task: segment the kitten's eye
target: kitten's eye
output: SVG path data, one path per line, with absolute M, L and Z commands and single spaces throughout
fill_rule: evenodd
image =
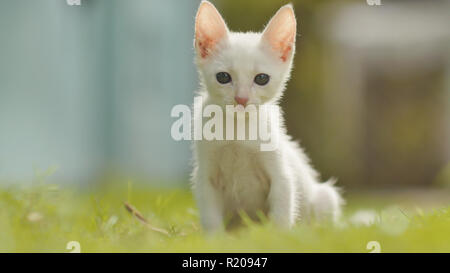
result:
M 232 81 L 231 75 L 229 73 L 225 72 L 220 72 L 216 74 L 216 78 L 218 82 L 222 84 L 226 84 Z
M 254 81 L 255 83 L 262 86 L 267 84 L 269 82 L 270 78 L 270 76 L 266 74 L 262 73 L 255 75 Z

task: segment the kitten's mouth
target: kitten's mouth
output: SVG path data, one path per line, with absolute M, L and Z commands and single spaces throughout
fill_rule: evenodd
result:
M 245 108 L 249 106 L 257 106 L 257 104 L 252 102 L 250 103 L 246 103 L 245 105 L 234 102 L 232 105 L 233 105 L 234 107 Z
M 258 105 L 256 104 L 251 103 L 247 104 L 244 106 L 240 104 L 234 103 L 236 104 L 232 105 L 234 107 L 234 111 L 236 111 L 238 113 L 244 112 L 247 113 L 253 113 L 259 109 Z

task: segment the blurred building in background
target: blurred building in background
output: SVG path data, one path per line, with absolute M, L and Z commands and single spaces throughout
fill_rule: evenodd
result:
M 379 7 L 356 4 L 336 8 L 330 7 L 323 13 L 324 25 L 328 26 L 323 33 L 329 49 L 330 57 L 324 65 L 324 75 L 327 83 L 325 100 L 326 108 L 335 113 L 332 118 L 337 126 L 332 131 L 344 154 L 341 161 L 336 163 L 336 169 L 345 169 L 354 186 L 388 187 L 429 186 L 436 182 L 441 171 L 446 168 L 450 158 L 450 8 L 449 2 L 404 2 L 387 4 Z
M 94 180 L 105 173 L 116 173 L 146 178 L 152 183 L 186 185 L 190 167 L 189 142 L 174 142 L 170 136 L 170 128 L 174 119 L 169 116 L 175 104 L 190 104 L 197 85 L 192 46 L 194 18 L 199 1 L 119 0 L 81 0 L 81 6 L 68 6 L 65 1 L 47 0 L 38 1 L 6 0 L 0 3 L 1 62 L 0 67 L 0 182 L 28 181 L 33 175 L 33 167 L 45 169 L 51 166 L 59 167 L 52 180 L 80 183 Z M 450 7 L 448 1 L 381 1 L 382 6 L 368 5 L 366 0 L 332 1 L 299 1 L 293 1 L 298 21 L 297 51 L 293 73 L 282 102 L 289 132 L 299 140 L 324 178 L 337 177 L 340 184 L 348 189 L 357 188 L 428 186 L 450 182 Z M 230 29 L 236 31 L 260 31 L 284 1 L 212 1 L 222 13 Z

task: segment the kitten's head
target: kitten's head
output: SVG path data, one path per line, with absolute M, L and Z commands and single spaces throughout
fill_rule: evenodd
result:
M 215 102 L 222 105 L 237 104 L 245 105 L 250 104 L 258 105 L 277 101 L 283 92 L 285 84 L 289 77 L 295 48 L 296 28 L 296 21 L 292 5 L 286 5 L 281 8 L 270 21 L 262 33 L 234 33 L 229 31 L 223 19 L 215 7 L 207 1 L 202 1 L 197 12 L 195 27 L 195 37 L 196 61 L 202 83 Z

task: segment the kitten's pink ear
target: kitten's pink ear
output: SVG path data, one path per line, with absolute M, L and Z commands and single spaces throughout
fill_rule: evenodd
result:
M 294 11 L 292 5 L 288 4 L 280 8 L 278 11 L 270 21 L 263 33 L 262 39 L 267 42 L 280 58 L 284 63 L 291 57 L 293 53 L 295 48 L 296 28 L 296 21 Z
M 203 58 L 205 58 L 211 54 L 215 48 L 218 43 L 223 39 L 227 37 L 228 33 L 228 29 L 223 19 L 215 7 L 210 2 L 206 1 L 202 1 L 199 7 L 196 18 L 195 27 L 195 47 L 199 55 Z

